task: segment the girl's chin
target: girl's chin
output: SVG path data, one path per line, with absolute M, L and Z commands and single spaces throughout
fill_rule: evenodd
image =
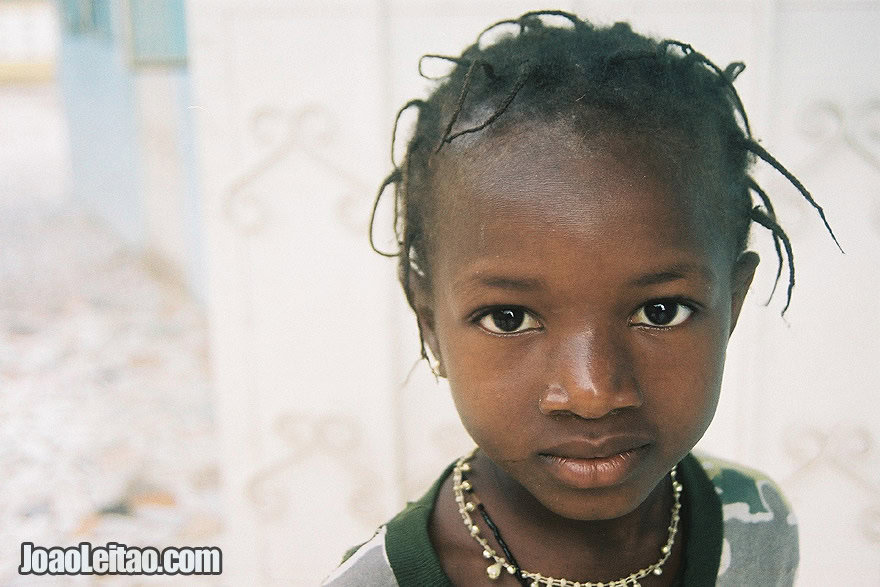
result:
M 645 500 L 640 496 L 619 490 L 612 495 L 566 495 L 536 496 L 539 502 L 548 510 L 557 516 L 569 520 L 586 522 L 611 520 L 623 517 L 635 511 Z

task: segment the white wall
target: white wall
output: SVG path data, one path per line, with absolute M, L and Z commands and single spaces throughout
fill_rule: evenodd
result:
M 443 384 L 436 385 L 422 364 L 406 378 L 419 353 L 413 323 L 394 281 L 392 263 L 371 253 L 366 244 L 366 223 L 375 186 L 390 169 L 387 154 L 393 113 L 407 98 L 424 94 L 425 83 L 415 71 L 421 53 L 457 53 L 489 22 L 540 7 L 531 2 L 360 2 L 191 0 L 188 17 L 211 305 L 212 341 L 230 518 L 225 562 L 232 577 L 254 576 L 260 583 L 313 584 L 332 568 L 346 547 L 364 539 L 409 499 L 420 494 L 446 464 L 469 446 Z M 738 83 L 757 132 L 771 151 L 798 173 L 822 203 L 848 255 L 840 256 L 812 211 L 786 183 L 765 170 L 759 176 L 774 196 L 795 247 L 799 283 L 786 320 L 778 318 L 783 296 L 763 308 L 776 269 L 767 237 L 760 234 L 754 244 L 765 260 L 731 348 L 722 404 L 702 448 L 764 469 L 782 483 L 795 506 L 802 528 L 801 584 L 876 585 L 880 579 L 880 419 L 875 393 L 877 313 L 880 149 L 877 140 L 880 3 L 862 1 L 670 1 L 565 2 L 558 6 L 598 21 L 630 19 L 637 29 L 688 41 L 719 63 L 742 59 L 750 66 Z
M 50 0 L 8 0 L 0 4 L 0 84 L 20 82 L 37 82 L 49 80 L 54 73 L 58 42 L 57 17 Z

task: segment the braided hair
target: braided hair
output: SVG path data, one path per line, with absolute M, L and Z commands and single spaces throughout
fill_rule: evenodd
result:
M 394 170 L 384 179 L 374 202 L 369 229 L 370 244 L 379 254 L 399 258 L 398 274 L 409 303 L 413 304 L 410 282 L 414 271 L 421 279 L 430 280 L 429 229 L 435 205 L 430 192 L 431 158 L 462 136 L 502 129 L 525 120 L 576 120 L 578 133 L 585 137 L 615 134 L 651 141 L 655 151 L 668 153 L 675 171 L 715 181 L 715 188 L 701 193 L 721 194 L 705 206 L 718 208 L 720 226 L 728 234 L 734 259 L 746 249 L 751 222 L 770 231 L 778 259 L 774 293 L 787 260 L 788 288 L 783 314 L 788 310 L 795 281 L 791 241 L 779 223 L 769 197 L 749 173 L 756 158 L 772 166 L 788 180 L 816 210 L 835 243 L 839 246 L 822 208 L 800 181 L 753 138 L 747 115 L 733 83 L 745 65 L 735 62 L 722 69 L 686 43 L 672 40 L 657 41 L 634 32 L 626 22 L 600 28 L 563 11 L 536 11 L 490 25 L 460 56 L 424 55 L 419 62 L 420 75 L 440 82 L 427 99 L 412 99 L 398 111 L 392 136 L 391 157 Z M 396 251 L 379 251 L 373 237 L 376 213 L 383 194 L 392 186 Z M 419 110 L 415 130 L 400 164 L 395 161 L 394 150 L 400 115 L 412 108 Z M 452 63 L 450 74 L 432 79 L 423 72 L 423 63 L 432 58 Z M 519 29 L 516 33 L 502 35 L 493 43 L 482 46 L 486 33 L 505 24 Z M 555 16 L 569 21 L 565 26 L 549 26 L 541 16 Z

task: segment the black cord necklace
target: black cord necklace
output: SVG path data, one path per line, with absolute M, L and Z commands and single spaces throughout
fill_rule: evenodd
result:
M 487 526 L 489 527 L 496 541 L 500 547 L 507 561 L 516 569 L 514 575 L 517 579 L 524 587 L 528 587 L 530 584 L 526 578 L 522 575 L 522 571 L 519 564 L 503 539 L 498 528 L 491 519 L 483 504 L 478 502 L 476 506 Z

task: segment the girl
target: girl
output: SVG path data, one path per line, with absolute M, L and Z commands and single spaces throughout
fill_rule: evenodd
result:
M 510 22 L 518 31 L 486 46 L 479 38 L 458 57 L 426 56 L 454 62 L 454 69 L 426 100 L 413 100 L 401 109 L 418 108 L 418 120 L 405 157 L 381 187 L 394 185 L 398 251 L 400 279 L 437 374 L 448 379 L 458 412 L 478 448 L 446 469 L 431 489 L 353 551 L 325 585 L 474 585 L 603 586 L 792 584 L 798 561 L 797 526 L 779 490 L 768 478 L 737 466 L 689 454 L 711 422 L 717 403 L 727 346 L 759 259 L 745 248 L 752 221 L 771 231 L 782 268 L 783 249 L 789 262 L 789 299 L 794 281 L 791 247 L 768 198 L 748 173 L 756 157 L 772 165 L 794 184 L 825 221 L 823 212 L 800 183 L 754 140 L 733 83 L 743 64 L 720 68 L 685 43 L 644 38 L 622 23 L 600 29 L 565 12 L 528 13 Z M 569 20 L 567 26 L 549 26 L 541 17 L 549 14 Z

